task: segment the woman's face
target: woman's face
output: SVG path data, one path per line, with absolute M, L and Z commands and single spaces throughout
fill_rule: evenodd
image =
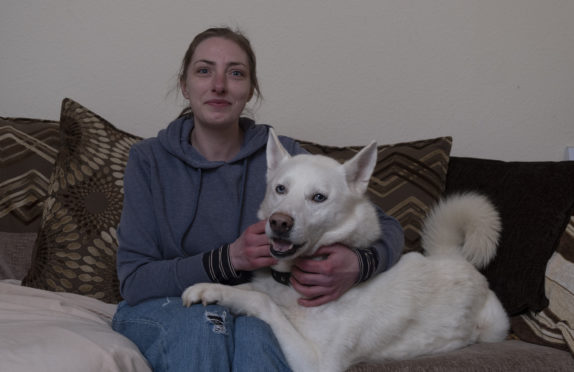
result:
M 249 72 L 249 64 L 247 55 L 235 42 L 219 37 L 212 37 L 200 43 L 193 54 L 187 72 L 187 76 L 182 85 L 182 91 L 185 98 L 190 102 L 196 125 L 210 125 L 225 126 L 237 124 L 240 116 L 246 104 L 251 98 L 253 94 Z

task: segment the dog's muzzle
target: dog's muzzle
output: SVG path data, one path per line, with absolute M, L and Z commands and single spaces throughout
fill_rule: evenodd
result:
M 276 236 L 288 236 L 293 227 L 294 223 L 294 219 L 290 216 L 284 213 L 278 212 L 274 212 L 269 218 L 269 225 L 271 229 Z
M 302 245 L 293 244 L 288 238 L 294 224 L 294 219 L 290 216 L 284 213 L 276 212 L 269 217 L 269 226 L 273 234 L 271 241 L 270 253 L 277 258 L 283 258 L 288 257 L 296 253 L 297 251 Z
M 296 245 L 287 240 L 279 239 L 271 239 L 270 251 L 273 256 L 277 258 L 285 258 L 291 256 L 297 252 L 302 245 Z

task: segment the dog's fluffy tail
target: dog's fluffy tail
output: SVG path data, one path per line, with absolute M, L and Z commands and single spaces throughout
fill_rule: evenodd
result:
M 447 255 L 460 254 L 479 269 L 486 266 L 495 255 L 501 226 L 500 218 L 496 209 L 486 197 L 475 193 L 464 193 L 450 196 L 437 204 L 430 213 L 425 222 L 423 230 L 422 244 L 427 255 Z

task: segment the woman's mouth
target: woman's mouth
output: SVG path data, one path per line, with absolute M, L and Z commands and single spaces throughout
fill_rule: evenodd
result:
M 209 100 L 204 104 L 206 104 L 213 107 L 223 107 L 230 106 L 231 104 L 229 101 L 221 99 L 211 99 L 213 100 Z

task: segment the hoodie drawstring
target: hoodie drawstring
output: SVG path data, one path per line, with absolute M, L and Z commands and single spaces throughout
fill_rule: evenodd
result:
M 179 247 L 183 256 L 186 257 L 190 255 L 185 251 L 184 247 L 186 238 L 190 231 L 194 223 L 195 219 L 197 215 L 197 211 L 203 182 L 202 183 L 203 174 L 203 170 L 201 168 L 197 169 L 199 175 L 199 180 L 197 190 L 195 190 L 195 195 L 191 220 L 185 232 L 182 236 Z M 188 172 L 193 172 L 193 168 L 187 167 Z
M 240 196 L 237 222 L 238 220 L 237 229 L 237 235 L 235 236 L 239 237 L 242 231 L 241 230 L 241 225 L 243 212 L 245 191 L 246 182 L 247 176 L 246 176 L 248 168 L 248 158 L 244 158 L 243 163 L 243 169 L 240 187 Z

